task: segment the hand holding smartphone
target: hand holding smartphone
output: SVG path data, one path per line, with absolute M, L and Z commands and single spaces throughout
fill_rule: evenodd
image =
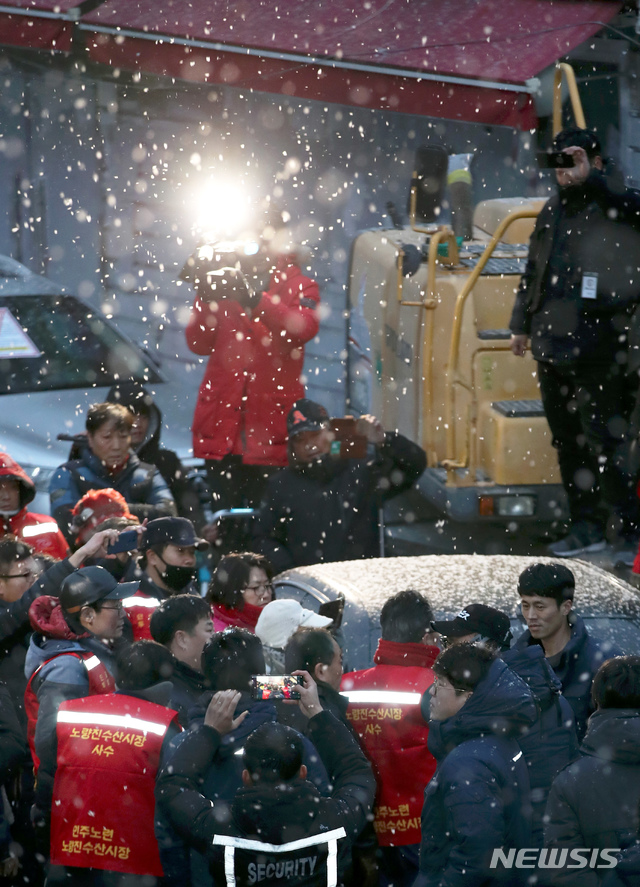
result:
M 139 546 L 141 537 L 136 529 L 122 531 L 116 540 L 108 545 L 107 550 L 107 554 L 114 554 L 128 552 L 136 550 Z
M 303 678 L 299 675 L 252 675 L 252 698 L 257 701 L 272 700 L 299 700 L 301 696 L 297 687 L 303 684 Z

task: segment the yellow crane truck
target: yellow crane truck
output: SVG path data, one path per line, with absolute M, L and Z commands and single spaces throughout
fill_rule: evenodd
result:
M 540 399 L 535 364 L 529 353 L 523 360 L 511 354 L 509 324 L 516 290 L 527 259 L 529 237 L 544 200 L 519 198 L 487 200 L 474 207 L 470 239 L 457 238 L 450 226 L 415 224 L 420 175 L 414 174 L 411 194 L 409 226 L 361 232 L 353 244 L 349 279 L 349 406 L 354 413 L 373 411 L 387 428 L 394 428 L 423 445 L 429 464 L 418 486 L 421 494 L 441 516 L 462 522 L 549 523 L 567 516 L 566 501 L 560 481 L 557 459 Z M 554 131 L 561 129 L 561 91 L 563 74 L 567 81 L 578 126 L 586 127 L 571 67 L 563 65 L 556 70 Z

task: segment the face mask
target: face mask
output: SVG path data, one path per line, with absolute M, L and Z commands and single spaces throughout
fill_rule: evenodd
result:
M 161 558 L 166 570 L 160 574 L 163 581 L 171 590 L 180 591 L 186 587 L 196 576 L 196 567 L 169 565 Z

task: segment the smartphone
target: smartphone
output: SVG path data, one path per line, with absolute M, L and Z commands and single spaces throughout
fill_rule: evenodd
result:
M 574 156 L 563 151 L 547 151 L 538 153 L 538 163 L 540 168 L 545 169 L 555 169 L 574 168 Z
M 275 700 L 297 700 L 301 698 L 299 691 L 295 688 L 304 682 L 301 675 L 252 675 L 252 698 L 259 701 L 272 699 Z
M 137 549 L 140 543 L 140 534 L 135 530 L 126 530 L 122 532 L 114 542 L 109 544 L 107 548 L 107 554 L 114 554 L 132 551 Z
M 368 442 L 366 436 L 356 433 L 356 424 L 357 420 L 352 416 L 348 416 L 343 418 L 332 418 L 330 423 L 334 438 L 331 447 L 331 453 L 342 459 L 359 459 L 366 458 Z

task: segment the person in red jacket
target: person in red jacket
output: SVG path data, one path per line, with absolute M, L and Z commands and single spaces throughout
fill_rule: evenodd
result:
M 424 790 L 434 773 L 437 764 L 427 748 L 428 725 L 421 716 L 420 701 L 423 693 L 433 684 L 435 677 L 432 666 L 440 652 L 431 628 L 432 612 L 429 602 L 416 591 L 408 590 L 394 595 L 383 606 L 380 618 L 382 633 L 374 658 L 375 665 L 371 669 L 344 674 L 340 690 L 349 700 L 347 717 L 359 737 L 366 755 L 372 763 L 378 786 L 374 825 L 381 851 L 381 872 L 397 887 L 410 887 L 418 874 L 421 816 Z
M 266 479 L 274 468 L 287 465 L 287 437 L 286 416 L 293 403 L 305 394 L 300 378 L 303 367 L 305 343 L 317 335 L 319 327 L 318 313 L 319 291 L 317 283 L 303 274 L 297 249 L 289 253 L 280 255 L 266 292 L 253 295 L 240 271 L 230 268 L 189 278 L 196 286 L 197 294 L 186 330 L 186 340 L 191 352 L 209 358 L 195 409 L 192 431 L 194 455 L 206 461 L 208 478 L 217 508 L 258 505 Z
M 49 555 L 57 560 L 63 560 L 69 552 L 69 547 L 55 520 L 51 516 L 28 512 L 27 505 L 34 499 L 36 492 L 35 484 L 18 463 L 7 454 L 0 452 L 0 538 L 6 534 L 11 534 L 30 545 L 36 554 Z

